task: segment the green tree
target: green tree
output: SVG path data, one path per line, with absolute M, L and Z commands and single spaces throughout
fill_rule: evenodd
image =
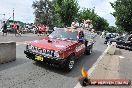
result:
M 132 31 L 132 0 L 118 0 L 113 3 L 111 3 L 111 6 L 114 8 L 115 12 L 113 12 L 113 15 L 116 19 L 116 25 L 122 29 L 123 29 L 128 32 Z
M 95 13 L 94 9 L 90 9 L 82 8 L 84 9 L 80 10 L 78 16 L 80 17 L 78 17 L 81 23 L 82 19 L 86 20 L 90 19 L 88 20 L 92 20 L 92 22 L 93 26 L 96 31 L 100 31 L 107 30 L 109 25 L 107 21 L 108 20 L 106 20 L 103 18 L 99 16 Z
M 34 1 L 32 5 L 33 9 L 35 10 L 34 15 L 35 13 L 35 23 L 39 23 L 43 24 L 50 25 L 52 24 L 51 20 L 53 19 L 53 9 L 54 11 L 53 1 L 45 0 L 40 0 L 38 1 Z
M 113 26 L 109 26 L 108 30 L 107 31 L 111 33 L 113 33 L 117 32 L 117 28 Z
M 95 21 L 96 20 L 98 16 L 95 12 L 94 9 L 89 9 L 83 8 L 83 9 L 79 11 L 79 15 L 77 16 L 79 16 L 79 20 L 82 21 L 82 19 L 86 20 L 90 19 L 89 20 Z
M 94 23 L 94 24 L 96 31 L 101 31 L 105 30 L 108 31 L 109 25 L 109 24 L 106 19 L 102 18 L 103 17 L 98 16 Z
M 125 30 L 120 27 L 116 27 L 116 32 L 120 34 L 125 32 Z
M 73 20 L 76 18 L 79 8 L 78 4 L 76 0 L 56 0 L 55 9 L 56 13 L 59 14 L 60 18 L 61 18 L 61 22 L 64 23 L 65 27 L 66 25 L 69 26 L 70 26 Z

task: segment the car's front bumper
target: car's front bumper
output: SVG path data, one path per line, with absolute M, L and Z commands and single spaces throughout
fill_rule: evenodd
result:
M 37 61 L 47 63 L 58 65 L 62 65 L 63 67 L 64 63 L 65 65 L 66 59 L 59 58 L 45 55 L 40 53 L 34 52 L 30 50 L 25 50 L 24 52 L 26 55 L 26 57 L 35 61 Z M 43 58 L 43 61 L 35 59 L 35 56 L 39 56 Z

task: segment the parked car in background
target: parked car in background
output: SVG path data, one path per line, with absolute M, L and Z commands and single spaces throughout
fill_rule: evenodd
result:
M 0 32 L 2 32 L 2 29 L 0 29 Z
M 126 36 L 122 35 L 124 36 L 118 36 L 114 38 L 109 39 L 109 40 L 108 44 L 112 44 L 112 42 L 116 42 L 117 46 L 116 44 L 116 47 L 121 49 L 132 50 L 132 35 L 124 35 Z
M 116 34 L 110 33 L 106 33 L 104 44 L 110 43 L 109 42 L 109 40 L 114 39 L 116 36 Z
M 116 42 L 117 44 L 117 48 L 126 49 L 127 50 L 131 50 L 132 52 L 132 34 L 128 36 L 124 36 L 122 39 L 122 40 Z

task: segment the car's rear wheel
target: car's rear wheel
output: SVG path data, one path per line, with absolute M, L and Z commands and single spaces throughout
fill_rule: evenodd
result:
M 68 59 L 65 64 L 64 69 L 64 70 L 69 72 L 70 71 L 74 68 L 75 60 L 75 55 L 70 55 L 68 58 Z
M 129 51 L 132 51 L 132 47 L 130 47 Z
M 117 45 L 116 44 L 116 48 L 119 48 L 121 46 Z
M 85 50 L 86 55 L 90 55 L 92 52 L 92 45 L 90 48 Z

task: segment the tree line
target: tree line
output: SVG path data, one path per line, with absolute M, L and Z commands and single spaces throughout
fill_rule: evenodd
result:
M 130 33 L 132 30 L 132 0 L 117 0 L 113 3 L 111 3 L 112 8 L 114 8 L 115 12 L 112 13 L 112 15 L 116 18 L 116 22 L 117 28 L 119 31 L 125 31 Z
M 111 5 L 115 10 L 115 12 L 111 14 L 116 18 L 116 23 L 117 27 L 111 26 L 109 26 L 109 24 L 106 19 L 103 18 L 98 15 L 95 12 L 94 7 L 93 9 L 85 8 L 80 8 L 78 3 L 77 0 L 40 0 L 38 1 L 34 1 L 32 5 L 33 9 L 34 9 L 35 19 L 35 23 L 37 24 L 41 23 L 42 24 L 49 25 L 47 26 L 54 27 L 54 26 L 59 27 L 70 26 L 73 21 L 76 20 L 79 22 L 82 22 L 82 20 L 88 20 L 86 19 L 92 20 L 92 22 L 93 26 L 96 31 L 102 31 L 104 30 L 112 32 L 118 32 L 131 31 L 132 23 L 132 0 L 118 0 L 113 3 L 110 3 Z

